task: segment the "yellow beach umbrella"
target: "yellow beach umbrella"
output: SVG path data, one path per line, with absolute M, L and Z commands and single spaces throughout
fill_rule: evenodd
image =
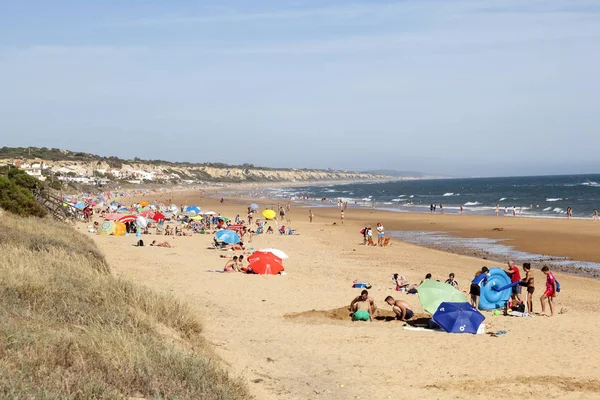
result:
M 264 218 L 269 220 L 271 219 L 275 219 L 277 214 L 276 213 L 275 211 L 268 209 L 264 211 L 263 210 L 262 214 Z
M 126 228 L 125 224 L 119 221 L 115 221 L 115 229 L 113 233 L 114 236 L 124 236 L 126 233 Z
M 104 221 L 100 226 L 99 232 L 103 235 L 110 235 L 115 232 L 116 226 L 114 222 L 112 221 Z
M 149 203 L 147 201 L 143 201 L 139 203 L 141 207 L 145 207 L 149 205 Z

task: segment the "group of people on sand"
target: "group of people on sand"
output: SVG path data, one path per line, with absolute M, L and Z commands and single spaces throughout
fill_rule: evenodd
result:
M 521 295 L 523 286 L 526 288 L 526 294 L 525 303 L 527 312 L 533 313 L 533 295 L 535 291 L 535 280 L 530 263 L 523 263 L 523 270 L 526 275 L 522 278 L 519 269 L 511 259 L 508 263 L 508 267 L 505 271 L 510 278 L 514 286 L 512 287 L 511 300 L 516 304 L 522 303 Z M 550 315 L 554 317 L 556 310 L 554 300 L 559 290 L 557 281 L 548 266 L 543 266 L 541 270 L 546 277 L 545 290 L 540 298 L 541 306 L 541 314 L 546 314 L 546 302 L 550 310 Z M 474 307 L 478 307 L 481 294 L 481 287 L 486 284 L 489 277 L 489 270 L 485 265 L 482 269 L 477 271 L 471 283 L 469 294 L 471 303 Z
M 351 311 L 351 317 L 353 321 L 372 321 L 377 311 L 377 306 L 373 298 L 369 296 L 368 290 L 363 290 L 360 295 L 353 299 L 348 309 Z M 408 320 L 414 316 L 414 312 L 410 309 L 410 305 L 404 300 L 396 300 L 391 296 L 387 296 L 384 301 L 392 307 L 397 319 L 404 321 Z
M 376 226 L 377 238 L 377 243 L 373 239 L 373 230 L 371 225 L 366 225 L 360 232 L 363 236 L 363 245 L 378 246 L 382 247 L 390 245 L 391 238 L 385 238 L 385 232 L 384 227 L 379 221 Z

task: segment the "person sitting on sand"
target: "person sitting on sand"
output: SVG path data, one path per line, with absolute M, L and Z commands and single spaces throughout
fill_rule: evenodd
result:
M 171 246 L 167 241 L 161 242 L 157 242 L 155 239 L 150 245 L 150 246 L 161 247 L 171 248 L 174 246 Z
M 272 226 L 269 226 L 266 232 L 268 234 L 270 233 L 271 235 L 274 231 Z
M 409 308 L 410 306 L 408 303 L 402 300 L 396 300 L 391 296 L 387 296 L 385 301 L 388 305 L 392 306 L 392 309 L 395 313 L 397 318 L 403 321 L 406 321 L 414 316 L 414 312 Z
M 405 276 L 402 276 L 397 273 L 395 273 L 394 275 L 393 273 L 392 281 L 395 285 L 395 290 L 398 291 L 406 290 L 409 285 L 409 283 Z
M 238 261 L 238 256 L 234 256 L 231 260 L 228 260 L 224 267 L 224 271 L 225 273 L 236 272 L 238 269 L 238 265 L 237 267 Z
M 473 307 L 478 308 L 480 294 L 481 292 L 481 284 L 486 282 L 487 280 L 489 269 L 484 266 L 481 270 L 476 272 L 474 279 L 472 280 L 469 295 L 470 293 L 470 302 Z
M 375 313 L 377 309 L 376 305 L 373 299 L 369 295 L 367 290 L 362 290 L 361 295 L 352 300 L 349 309 L 352 313 L 351 315 L 353 321 L 372 321 L 372 317 Z
M 450 272 L 449 277 L 445 282 L 447 284 L 449 284 L 458 290 L 459 290 L 459 285 L 457 281 L 455 279 L 455 274 Z

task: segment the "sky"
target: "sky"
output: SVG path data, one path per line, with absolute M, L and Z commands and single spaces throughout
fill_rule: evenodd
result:
M 490 176 L 587 173 L 600 171 L 600 1 L 570 0 L 469 0 L 339 1 L 335 0 L 103 1 L 0 1 L 0 146 L 50 147 L 89 152 L 105 156 L 199 162 L 251 163 L 262 166 L 364 170 L 385 168 L 462 176 Z

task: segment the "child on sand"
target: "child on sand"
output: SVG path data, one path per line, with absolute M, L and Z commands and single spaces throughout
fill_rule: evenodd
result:
M 555 311 L 554 300 L 557 291 L 556 282 L 554 275 L 550 272 L 548 266 L 543 266 L 542 271 L 546 276 L 546 289 L 544 293 L 540 298 L 542 310 L 542 314 L 544 314 L 546 310 L 545 309 L 545 300 L 548 299 L 548 304 L 550 308 L 551 316 L 555 316 Z
M 445 282 L 447 284 L 449 284 L 458 290 L 459 289 L 459 285 L 455 278 L 455 274 L 450 272 L 449 277 Z

